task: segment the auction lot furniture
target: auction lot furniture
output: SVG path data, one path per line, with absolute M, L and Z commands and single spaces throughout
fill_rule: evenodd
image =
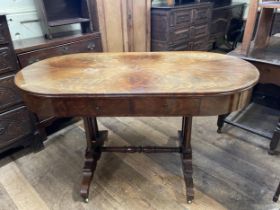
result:
M 172 52 L 150 53 L 89 53 L 68 55 L 51 58 L 33 64 L 20 71 L 16 76 L 16 85 L 21 89 L 25 102 L 34 113 L 44 110 L 44 116 L 70 117 L 79 116 L 84 118 L 87 144 L 81 189 L 80 194 L 87 202 L 90 184 L 98 161 L 102 152 L 126 152 L 130 153 L 137 152 L 176 152 L 181 153 L 184 178 L 186 185 L 187 202 L 191 203 L 194 198 L 192 168 L 191 128 L 193 116 L 201 116 L 220 115 L 243 108 L 249 103 L 253 86 L 257 83 L 259 76 L 258 70 L 252 65 L 238 58 L 219 54 L 196 52 Z M 103 144 L 108 132 L 98 130 L 96 118 L 100 116 L 183 116 L 182 129 L 179 134 L 180 142 L 179 147 L 132 146 L 125 147 L 105 147 Z

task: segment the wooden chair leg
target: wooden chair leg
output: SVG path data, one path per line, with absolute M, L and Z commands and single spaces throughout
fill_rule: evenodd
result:
M 254 48 L 258 49 L 262 49 L 267 47 L 270 39 L 271 34 L 271 30 L 274 16 L 274 9 L 270 8 L 263 8 L 261 12 L 257 29 L 254 44 Z
M 241 54 L 246 55 L 248 55 L 250 47 L 251 42 L 253 37 L 254 30 L 257 16 L 258 8 L 258 1 L 256 0 L 251 0 L 249 9 L 248 16 L 246 23 L 243 39 L 241 47 Z
M 192 157 L 191 138 L 192 118 L 190 117 L 184 117 L 183 120 L 182 134 L 181 138 L 182 156 L 181 154 L 182 161 L 182 165 L 185 183 L 186 186 L 187 202 L 191 204 L 194 198 L 193 181 L 192 175 L 193 173 L 192 162 Z

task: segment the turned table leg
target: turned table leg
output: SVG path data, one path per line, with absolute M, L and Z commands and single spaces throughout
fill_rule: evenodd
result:
M 86 201 L 84 202 L 88 202 L 89 192 L 90 185 L 97 165 L 97 161 L 100 159 L 101 153 L 101 148 L 103 144 L 105 139 L 107 138 L 108 132 L 106 131 L 99 131 L 98 128 L 97 122 L 95 117 L 86 117 L 82 120 L 84 120 L 85 133 L 86 133 L 87 146 L 85 154 L 85 159 L 82 176 L 82 180 L 80 193 L 81 197 Z
M 275 130 L 274 129 L 274 133 L 272 139 L 270 143 L 269 154 L 273 155 L 280 141 L 280 118 L 279 120 Z
M 182 152 L 181 156 L 182 160 L 182 166 L 185 183 L 186 187 L 187 201 L 188 203 L 192 203 L 193 198 L 194 200 L 193 180 L 192 176 L 193 174 L 192 161 L 192 157 L 191 138 L 192 118 L 193 117 L 183 117 L 182 129 L 181 136 L 181 144 Z
M 224 115 L 220 115 L 218 116 L 217 125 L 218 126 L 217 133 L 221 133 L 221 130 L 224 124 L 224 122 L 226 118 L 229 114 L 222 114 Z

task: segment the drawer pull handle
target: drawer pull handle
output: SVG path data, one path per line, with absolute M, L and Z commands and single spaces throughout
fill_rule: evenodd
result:
M 90 50 L 94 50 L 96 46 L 95 43 L 90 43 L 87 48 Z
M 3 135 L 5 130 L 4 127 L 1 127 L 0 130 L 0 135 Z

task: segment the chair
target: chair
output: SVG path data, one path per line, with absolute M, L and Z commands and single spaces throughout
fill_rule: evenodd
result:
M 280 4 L 279 0 L 275 1 L 269 1 L 251 0 L 246 25 L 242 44 L 241 49 L 241 54 L 245 55 L 249 55 L 248 54 L 250 50 L 250 47 L 254 32 L 254 30 L 256 23 L 257 16 L 259 8 L 261 9 L 260 17 L 259 19 L 257 28 L 255 38 L 253 42 L 254 46 L 253 45 L 254 49 L 261 49 L 266 48 L 269 42 L 271 34 L 271 30 L 274 17 L 274 16 L 276 9 L 280 9 Z

